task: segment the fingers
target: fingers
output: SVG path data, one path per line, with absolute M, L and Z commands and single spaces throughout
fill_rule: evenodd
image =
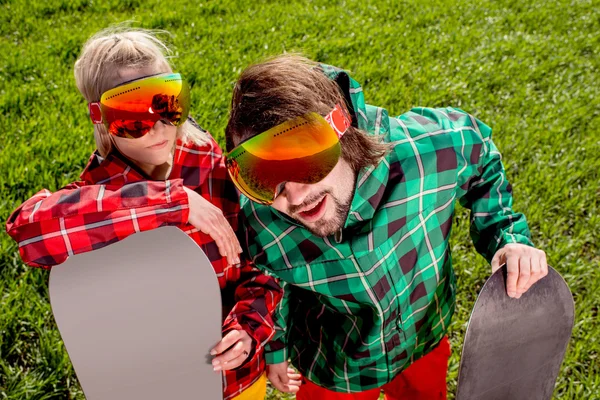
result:
M 507 293 L 509 297 L 515 298 L 517 294 L 517 283 L 519 276 L 519 267 L 518 256 L 514 255 L 509 255 L 506 262 L 507 268 L 507 282 L 506 280 Z
M 208 212 L 203 221 L 198 222 L 200 226 L 196 226 L 198 229 L 212 237 L 216 244 L 219 250 L 219 253 L 228 260 L 228 264 L 235 265 L 240 263 L 239 253 L 241 253 L 241 247 L 235 233 L 229 223 L 220 210 L 215 207 L 215 209 Z
M 215 216 L 216 221 L 211 224 L 212 230 L 211 232 L 207 232 L 215 241 L 222 256 L 228 258 L 228 264 L 233 265 L 238 264 L 237 254 L 235 254 L 231 239 L 232 233 L 231 228 L 221 213 L 220 213 Z
M 237 357 L 230 361 L 222 365 L 222 370 L 230 370 L 238 367 L 243 364 L 248 357 L 248 353 L 247 352 L 241 354 Z
M 234 231 L 231 227 L 227 220 L 223 217 L 225 223 L 228 231 L 227 235 L 230 241 L 231 251 L 235 261 L 237 261 L 232 265 L 239 264 L 240 262 L 239 255 L 242 251 L 242 249 L 238 239 Z
M 548 267 L 545 252 L 535 249 L 531 258 L 531 275 L 526 288 L 525 287 L 525 291 L 529 290 L 536 282 L 548 275 Z
M 242 335 L 240 331 L 236 330 L 231 330 L 233 331 L 228 332 L 222 340 L 211 350 L 210 355 L 214 355 L 222 353 L 229 348 L 235 343 L 239 341 Z
M 282 382 L 281 377 L 281 376 L 275 373 L 273 373 L 269 375 L 269 380 L 271 383 L 278 391 L 286 393 L 288 392 L 288 388 L 287 385 Z
M 235 233 L 226 219 L 220 212 L 219 214 L 216 229 L 218 233 L 218 241 L 215 239 L 220 250 L 221 255 L 227 258 L 230 265 L 235 265 L 240 263 L 239 253 L 241 253 L 241 247 Z
M 298 373 L 295 369 L 291 368 L 288 368 L 287 371 L 287 375 L 288 379 L 293 380 L 300 380 L 302 379 L 302 375 Z
M 273 366 L 269 366 L 267 371 L 267 375 L 269 380 L 278 391 L 283 392 L 287 392 L 288 388 L 287 383 L 288 378 L 284 368 L 283 372 L 278 369 L 281 369 Z
M 517 284 L 516 289 L 516 299 L 520 298 L 521 296 L 526 290 L 531 277 L 531 259 L 526 256 L 522 256 L 517 259 L 519 266 L 519 275 Z
M 239 255 L 242 251 L 241 247 L 234 231 L 221 210 L 209 201 L 194 191 L 184 187 L 185 190 L 188 195 L 189 213 L 188 222 L 200 231 L 210 236 L 215 242 L 222 257 L 226 257 L 230 265 L 235 265 L 240 263 Z
M 530 265 L 530 276 L 528 281 L 524 288 L 522 293 L 524 293 L 531 288 L 532 285 L 538 281 L 541 277 L 541 269 L 539 257 L 536 253 L 529 259 Z
M 290 393 L 296 393 L 300 387 L 302 378 L 293 368 L 288 368 L 288 363 L 286 362 L 270 365 L 267 368 L 267 376 L 274 387 L 281 392 Z
M 503 249 L 499 249 L 501 250 L 497 251 L 491 261 L 492 273 L 495 273 L 500 267 L 504 262 L 504 253 Z
M 240 261 L 237 252 L 233 249 L 237 248 L 234 246 L 232 237 L 235 238 L 233 232 L 229 226 L 228 222 L 225 219 L 224 222 L 217 223 L 213 233 L 209 233 L 210 235 L 215 241 L 219 249 L 219 251 L 222 256 L 227 258 L 229 265 L 234 265 L 239 264 Z
M 296 393 L 300 390 L 301 380 L 290 380 L 289 379 L 287 383 L 283 383 L 283 375 L 276 374 L 269 378 L 274 387 L 281 392 L 288 393 Z
M 288 380 L 287 385 L 288 388 L 290 393 L 295 393 L 299 390 L 300 386 L 302 383 L 302 378 L 301 374 L 297 373 L 293 368 L 288 368 L 287 373 Z
M 253 342 L 251 337 L 245 332 L 235 330 L 228 333 L 215 348 L 211 351 L 211 355 L 222 353 L 213 359 L 212 364 L 215 371 L 228 370 L 236 368 L 242 364 L 248 357 L 252 349 Z
M 245 345 L 242 341 L 238 341 L 234 346 L 234 347 L 214 359 L 212 363 L 215 371 L 228 370 L 236 368 L 242 364 L 246 359 L 250 353 L 245 349 Z
M 540 265 L 542 278 L 548 275 L 548 267 L 546 255 L 544 251 L 540 250 Z
M 234 346 L 217 357 L 213 359 L 212 363 L 216 370 L 229 369 L 224 367 L 243 354 L 244 344 L 242 341 L 238 341 Z
M 534 285 L 538 281 L 548 274 L 548 266 L 545 252 L 526 245 L 516 244 L 509 244 L 497 252 L 492 259 L 492 267 L 493 271 L 497 270 L 505 258 L 506 261 L 507 271 L 506 287 L 508 296 L 514 298 L 518 299 Z
M 296 393 L 299 391 L 301 382 L 296 385 L 295 384 L 293 385 L 289 383 L 286 386 L 286 390 L 284 390 L 288 393 Z

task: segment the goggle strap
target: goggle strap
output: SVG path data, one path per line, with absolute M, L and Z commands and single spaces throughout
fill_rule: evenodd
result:
M 337 103 L 332 111 L 324 117 L 324 118 L 337 134 L 338 138 L 341 138 L 343 135 L 351 125 L 351 120 L 345 109 L 338 104 Z
M 103 122 L 100 104 L 100 102 L 90 102 L 89 104 L 88 102 L 88 107 L 90 118 L 94 124 L 102 124 Z

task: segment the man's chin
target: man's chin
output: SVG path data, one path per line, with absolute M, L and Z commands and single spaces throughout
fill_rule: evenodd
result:
M 300 221 L 305 228 L 314 235 L 320 237 L 326 237 L 334 234 L 341 228 L 341 224 L 339 222 L 328 219 L 323 218 L 314 222 L 306 223 L 301 220 Z
M 333 231 L 326 230 L 318 228 L 309 227 L 305 225 L 306 228 L 314 235 L 318 237 L 326 237 L 331 235 L 335 233 L 335 230 Z

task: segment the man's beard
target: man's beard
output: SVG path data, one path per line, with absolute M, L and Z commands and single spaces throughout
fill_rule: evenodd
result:
M 304 224 L 305 228 L 310 231 L 314 235 L 320 237 L 326 237 L 335 233 L 341 229 L 344 225 L 348 215 L 354 190 L 352 190 L 348 199 L 345 199 L 341 202 L 333 196 L 331 190 L 324 190 L 324 191 L 307 199 L 301 204 L 297 206 L 290 207 L 289 213 L 293 215 L 299 210 L 322 198 L 327 194 L 329 195 L 329 200 L 333 201 L 335 210 L 333 218 L 327 219 L 323 219 L 316 221 L 314 226 L 308 226 Z

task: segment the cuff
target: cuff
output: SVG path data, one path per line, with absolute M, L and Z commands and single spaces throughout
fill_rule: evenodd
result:
M 282 362 L 287 361 L 288 357 L 287 350 L 286 346 L 279 342 L 270 342 L 265 348 L 265 360 L 267 364 L 277 364 Z M 277 346 L 277 344 L 281 344 L 283 346 Z M 274 345 L 278 349 L 273 349 Z
M 490 261 L 498 250 L 499 250 L 508 244 L 521 244 L 533 247 L 535 247 L 533 243 L 528 235 L 519 234 L 515 233 L 509 233 L 505 232 L 502 237 L 501 241 L 497 245 L 494 251 L 490 255 Z
M 171 186 L 168 195 L 165 190 L 166 199 L 168 202 L 169 198 L 166 196 L 170 196 L 170 201 L 172 203 L 177 203 L 182 205 L 181 214 L 181 224 L 183 225 L 187 223 L 189 219 L 189 209 L 188 196 L 184 189 L 183 179 L 175 179 L 171 181 Z

